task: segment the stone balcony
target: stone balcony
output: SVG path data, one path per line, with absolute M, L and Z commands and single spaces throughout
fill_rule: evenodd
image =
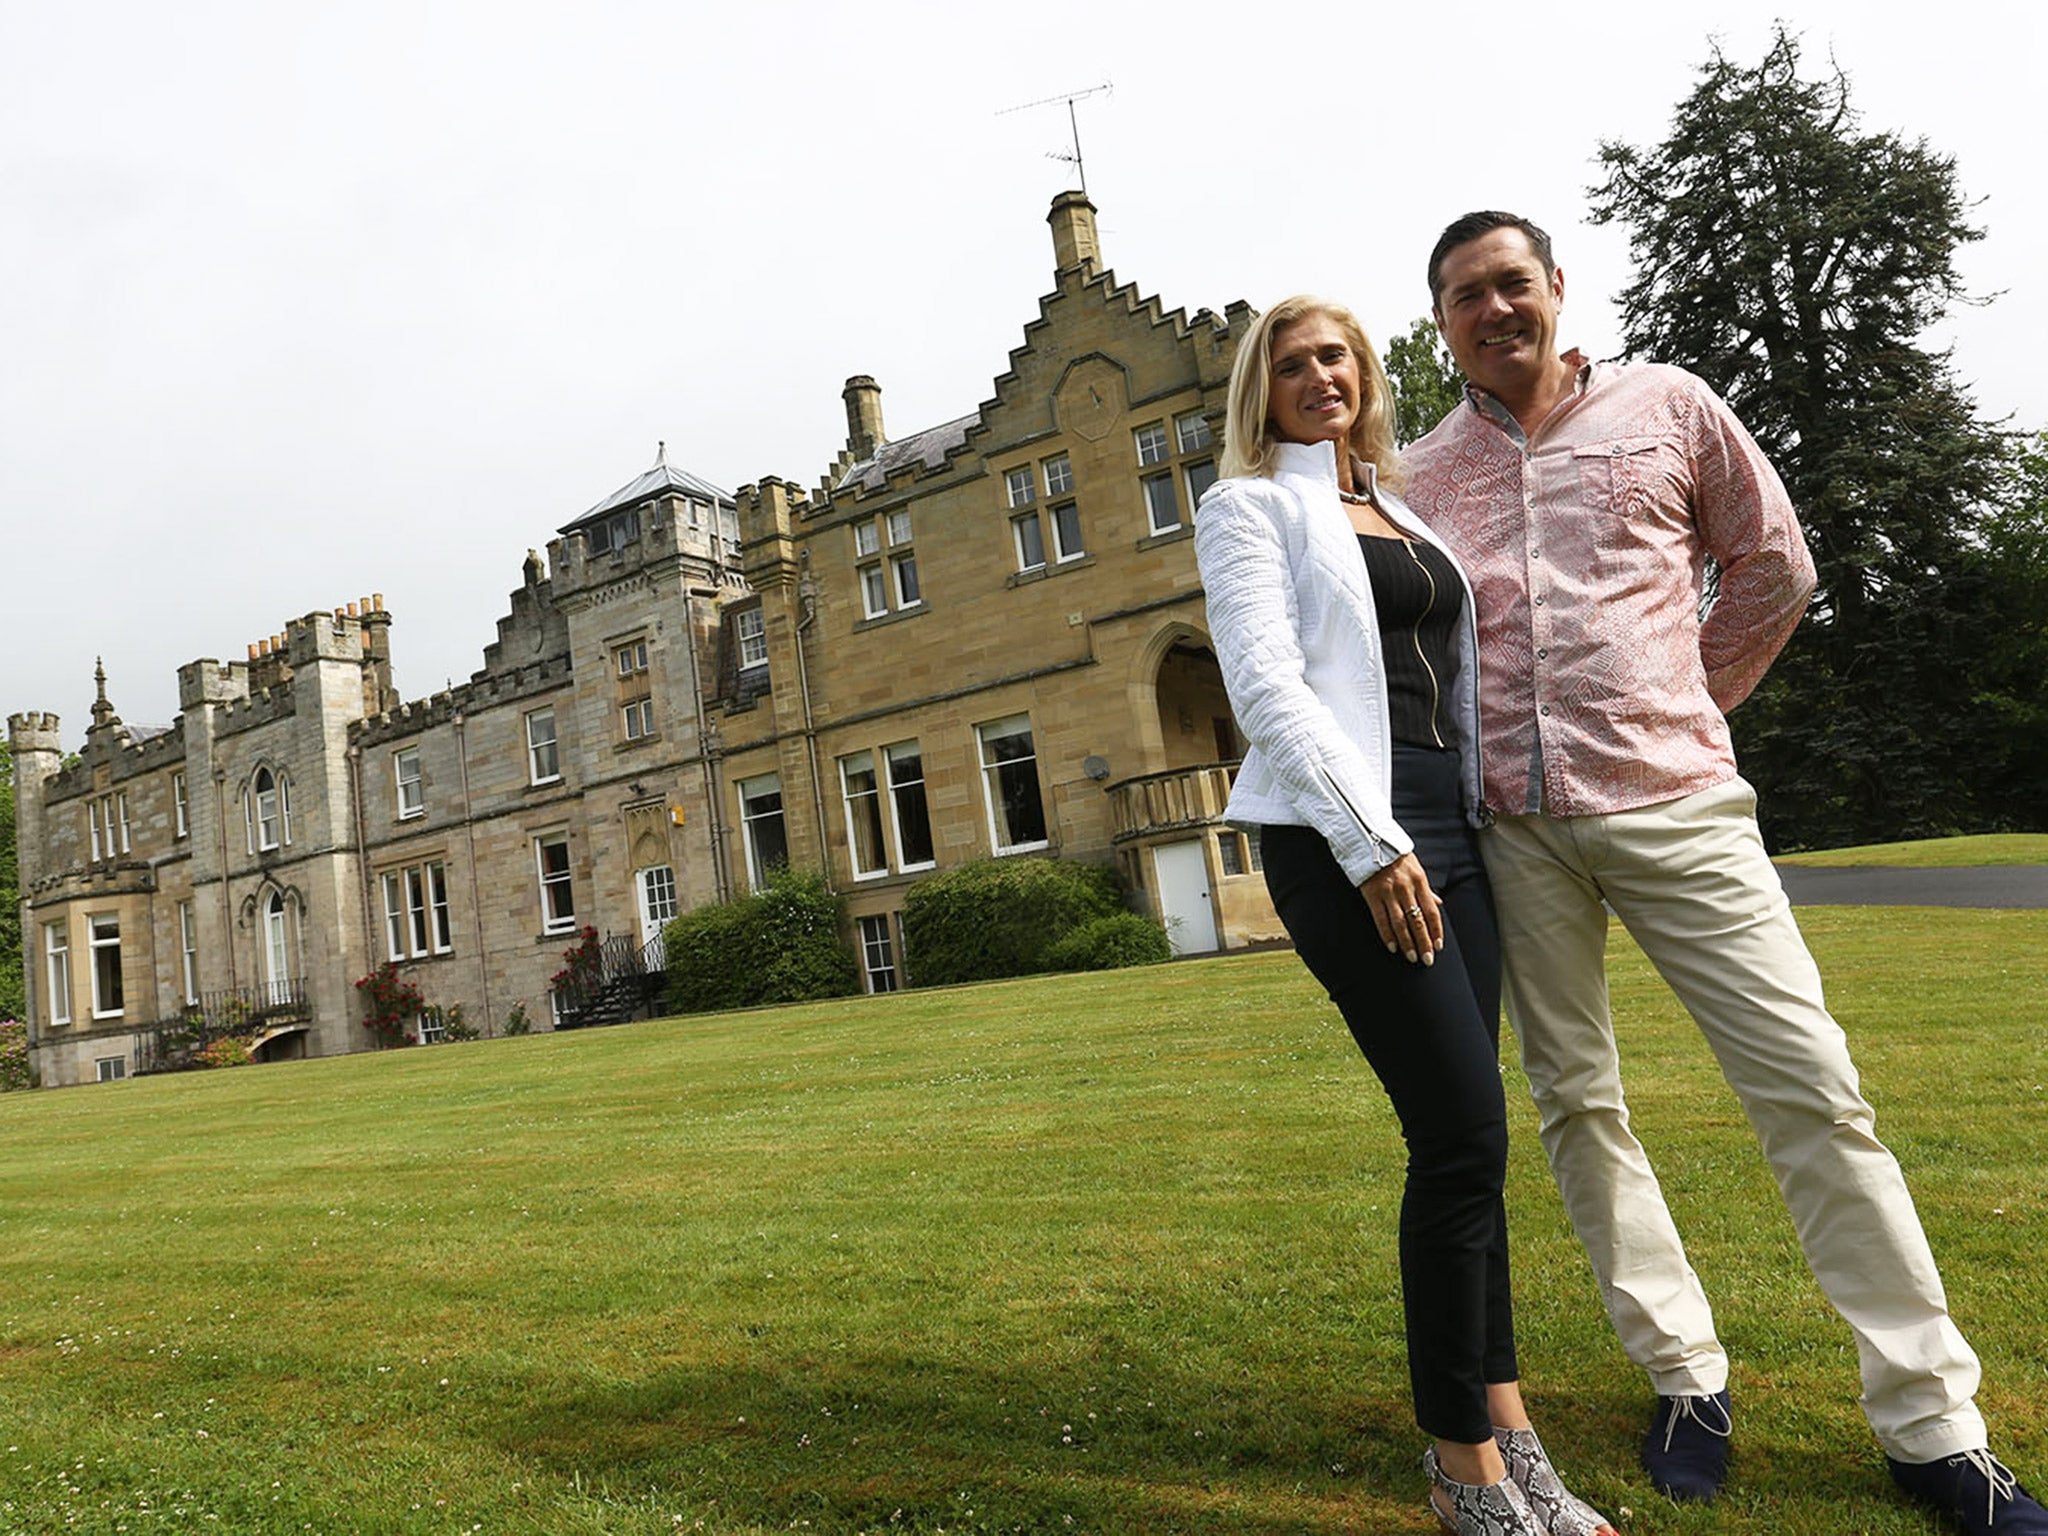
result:
M 1219 824 L 1239 765 L 1235 762 L 1189 766 L 1127 779 L 1107 787 L 1111 805 L 1112 841 L 1120 846 L 1172 833 Z

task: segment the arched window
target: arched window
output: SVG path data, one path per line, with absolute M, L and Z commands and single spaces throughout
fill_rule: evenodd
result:
M 252 781 L 251 793 L 245 804 L 253 850 L 272 850 L 291 843 L 291 818 L 288 777 L 265 766 L 258 769 Z
M 264 926 L 266 971 L 273 1002 L 281 1001 L 288 991 L 291 976 L 285 902 L 281 893 L 273 889 L 264 907 Z

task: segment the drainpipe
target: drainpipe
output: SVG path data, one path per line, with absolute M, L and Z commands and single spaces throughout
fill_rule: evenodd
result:
M 228 986 L 231 993 L 239 987 L 233 939 L 233 897 L 229 871 L 225 811 L 225 772 L 212 763 L 212 739 L 209 731 L 208 761 L 216 793 L 216 823 L 220 878 L 223 951 L 226 957 Z
M 462 801 L 462 813 L 467 853 L 468 874 L 479 971 L 482 1010 L 487 1030 L 496 1027 L 491 1009 L 488 961 L 483 928 L 472 810 L 470 777 L 467 763 L 465 717 L 461 711 L 455 711 L 452 720 L 458 752 Z
M 730 886 L 725 853 L 720 791 L 712 756 L 712 736 L 705 706 L 697 639 L 694 624 L 692 598 L 699 595 L 715 598 L 716 592 L 694 589 L 685 581 L 682 595 L 686 647 L 689 658 L 691 690 L 700 765 L 709 824 L 708 828 L 717 900 L 722 903 L 730 899 Z
M 818 834 L 822 876 L 827 893 L 836 891 L 830 858 L 814 721 L 808 678 L 804 634 L 816 620 L 815 585 L 808 572 L 809 552 L 806 548 L 800 557 L 806 568 L 797 585 L 801 616 L 795 628 L 795 646 L 812 804 Z

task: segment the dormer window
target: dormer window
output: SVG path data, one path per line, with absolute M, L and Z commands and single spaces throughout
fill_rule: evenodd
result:
M 628 509 L 608 516 L 583 530 L 587 553 L 592 558 L 609 553 L 616 554 L 622 552 L 625 545 L 640 538 L 641 529 L 638 509 Z

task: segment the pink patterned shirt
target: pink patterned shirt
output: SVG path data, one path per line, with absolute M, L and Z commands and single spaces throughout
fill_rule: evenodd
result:
M 1796 627 L 1814 584 L 1814 569 L 1784 486 L 1754 440 L 1706 383 L 1680 368 L 1648 364 L 1586 364 L 1576 351 L 1577 385 L 1527 440 L 1501 403 L 1478 390 L 1406 454 L 1413 474 L 1405 498 L 1449 543 L 1470 576 L 1479 618 L 1482 758 L 1487 806 L 1502 814 L 1598 815 L 1669 801 L 1728 780 L 1737 770 L 1724 715 L 1750 693 Z M 1698 604 L 1708 554 L 1722 566 L 1718 598 L 1703 623 Z

